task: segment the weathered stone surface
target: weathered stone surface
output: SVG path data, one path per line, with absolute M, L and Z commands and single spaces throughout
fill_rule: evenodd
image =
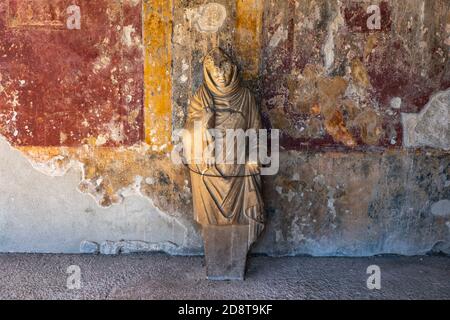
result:
M 143 241 L 119 241 L 115 242 L 111 241 L 106 241 L 101 244 L 100 249 L 100 253 L 107 255 L 128 254 L 132 253 L 155 252 L 163 252 L 169 254 L 176 254 L 178 248 L 176 244 L 170 242 L 156 243 L 151 243 Z
M 446 199 L 435 203 L 432 205 L 431 210 L 432 214 L 443 217 L 450 217 L 450 200 Z
M 100 251 L 100 246 L 97 242 L 87 241 L 85 240 L 81 242 L 80 247 L 80 253 L 85 254 L 98 254 Z
M 118 255 L 120 252 L 120 247 L 116 242 L 110 241 L 105 241 L 101 243 L 100 248 L 100 253 L 106 255 Z
M 385 253 L 413 255 L 424 254 L 432 250 L 435 245 L 447 246 L 450 242 L 450 219 L 446 216 L 437 216 L 432 213 L 432 205 L 450 199 L 450 155 L 437 152 L 400 152 L 393 151 L 382 153 L 307 153 L 290 151 L 281 155 L 281 171 L 278 176 L 265 179 L 265 192 L 268 226 L 252 252 L 273 255 L 309 254 L 316 256 L 338 255 L 353 256 L 367 256 Z M 19 151 L 13 150 L 4 140 L 0 138 L 0 152 L 3 164 L 0 168 L 0 181 L 15 181 L 0 184 L 0 251 L 15 252 L 79 253 L 81 241 L 87 239 L 100 243 L 107 240 L 134 239 L 151 243 L 173 242 L 179 245 L 176 254 L 202 254 L 202 242 L 199 231 L 192 218 L 190 208 L 186 214 L 172 217 L 159 211 L 145 197 L 128 195 L 122 203 L 106 208 L 98 208 L 94 198 L 75 191 L 81 173 L 71 168 L 64 177 L 50 177 L 35 170 Z M 29 189 L 30 181 L 40 187 Z M 148 183 L 157 183 L 152 180 L 148 179 Z
M 78 164 L 68 168 L 65 175 L 53 177 L 42 173 L 34 168 L 30 162 L 18 151 L 9 146 L 5 139 L 0 137 L 0 244 L 0 252 L 53 253 L 80 253 L 80 243 L 85 240 L 101 243 L 109 239 L 115 242 L 125 239 L 132 240 L 136 239 L 150 243 L 175 243 L 178 247 L 169 253 L 174 254 L 198 254 L 202 252 L 202 241 L 197 229 L 192 220 L 163 213 L 148 199 L 131 189 L 121 203 L 105 208 L 98 206 L 98 202 L 92 197 L 77 191 L 82 173 Z
M 441 241 L 442 242 L 438 242 L 433 248 L 431 252 L 431 253 L 435 254 L 439 254 L 450 255 L 450 244 L 449 242 Z M 450 229 L 450 222 L 448 225 Z
M 268 224 L 265 235 L 254 251 L 274 255 L 292 255 L 301 254 L 322 255 L 362 256 L 386 253 L 412 255 L 428 253 L 437 243 L 448 244 L 450 240 L 449 217 L 432 214 L 434 204 L 450 199 L 450 187 L 447 183 L 450 177 L 450 154 L 416 152 L 401 152 L 391 151 L 381 153 L 303 153 L 295 152 L 283 153 L 280 162 L 282 170 L 277 177 L 270 177 L 265 180 L 267 205 L 268 215 Z
M 211 225 L 203 227 L 202 231 L 204 243 L 207 278 L 211 280 L 244 280 L 246 267 L 247 255 L 249 248 L 249 227 L 237 225 L 223 226 L 215 226 Z
M 450 150 L 450 88 L 449 90 L 441 92 L 432 97 L 430 101 L 419 114 L 402 114 L 403 127 L 404 133 L 404 143 L 405 147 L 429 147 L 446 150 Z
M 450 299 L 449 264 L 450 257 L 379 257 L 342 259 L 338 258 L 287 257 L 287 258 L 254 257 L 251 262 L 247 282 L 217 282 L 205 280 L 204 271 L 204 259 L 200 257 L 167 257 L 163 255 L 121 256 L 113 258 L 103 256 L 41 255 L 0 254 L 0 269 L 2 273 L 9 276 L 0 277 L 0 300 L 32 299 L 46 300 L 187 300 L 180 305 L 203 305 L 205 299 L 235 301 L 287 299 L 310 300 L 326 299 L 363 300 L 441 300 L 445 302 Z M 67 290 L 64 285 L 67 277 L 65 271 L 70 264 L 80 266 L 82 273 L 82 286 L 80 290 Z M 382 271 L 382 290 L 367 290 L 365 286 L 367 277 L 366 270 L 369 265 L 378 265 Z M 214 318 L 214 310 L 210 317 L 187 315 L 182 318 Z

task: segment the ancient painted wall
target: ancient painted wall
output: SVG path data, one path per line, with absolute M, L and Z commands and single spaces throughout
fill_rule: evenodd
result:
M 280 172 L 264 180 L 268 223 L 265 233 L 254 251 L 274 255 L 304 254 L 323 255 L 423 254 L 432 251 L 450 253 L 450 3 L 445 0 L 282 0 L 97 0 L 1 0 L 0 10 L 0 252 L 80 252 L 100 251 L 106 253 L 161 250 L 174 254 L 197 254 L 202 252 L 199 230 L 193 221 L 189 177 L 184 167 L 173 164 L 169 157 L 172 146 L 172 130 L 182 127 L 190 97 L 202 80 L 201 59 L 212 48 L 218 45 L 230 53 L 243 71 L 244 84 L 253 90 L 261 107 L 266 127 L 281 130 Z

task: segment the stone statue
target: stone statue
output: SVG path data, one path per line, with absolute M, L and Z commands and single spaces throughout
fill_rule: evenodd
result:
M 247 253 L 264 228 L 264 208 L 262 196 L 262 185 L 258 161 L 249 161 L 249 149 L 257 147 L 255 142 L 243 149 L 245 154 L 236 152 L 243 140 L 233 139 L 231 145 L 227 141 L 227 132 L 240 132 L 254 129 L 256 133 L 262 127 L 260 111 L 251 92 L 240 84 L 238 68 L 221 49 L 215 48 L 204 58 L 203 69 L 204 82 L 192 99 L 189 108 L 185 128 L 191 139 L 185 139 L 185 149 L 190 150 L 189 168 L 191 172 L 191 181 L 194 205 L 194 218 L 202 227 L 205 249 L 208 279 L 243 279 Z M 200 157 L 192 152 L 196 148 L 205 150 Z

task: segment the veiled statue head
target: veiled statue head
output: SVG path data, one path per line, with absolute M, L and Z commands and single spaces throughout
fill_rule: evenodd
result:
M 204 60 L 204 68 L 205 78 L 210 80 L 215 87 L 219 89 L 225 89 L 236 84 L 238 76 L 238 72 L 237 67 L 232 61 L 226 53 L 219 48 L 215 48 L 208 53 Z

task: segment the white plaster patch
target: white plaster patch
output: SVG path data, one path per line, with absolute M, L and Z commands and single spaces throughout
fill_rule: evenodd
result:
M 184 58 L 182 61 L 182 70 L 183 72 L 188 70 L 189 69 L 189 65 Z
M 124 132 L 123 123 L 119 123 L 112 121 L 107 125 L 109 133 L 109 138 L 115 142 L 121 142 L 125 140 L 123 133 Z
M 98 73 L 100 71 L 105 69 L 109 66 L 111 62 L 111 58 L 110 57 L 106 55 L 101 55 L 103 56 L 98 57 L 94 63 L 93 70 L 94 73 Z
M 329 190 L 328 195 L 327 206 L 334 220 L 336 217 L 336 209 L 334 205 L 335 201 L 334 196 L 334 190 Z
M 122 32 L 122 43 L 128 47 L 131 47 L 139 44 L 140 40 L 138 36 L 132 36 L 137 33 L 133 25 L 127 25 L 129 26 L 124 26 Z
M 69 160 L 66 156 L 62 155 L 58 155 L 44 162 L 39 162 L 28 159 L 33 168 L 43 174 L 53 177 L 60 177 L 65 175 L 75 164 L 73 161 Z
M 176 254 L 178 247 L 176 244 L 169 242 L 157 243 L 153 243 L 142 241 L 104 241 L 100 246 L 100 253 L 106 255 L 130 254 L 131 253 L 154 252 L 164 252 L 168 254 Z
M 187 76 L 183 74 L 179 79 L 181 83 L 186 83 L 188 79 L 188 77 Z
M 403 100 L 399 97 L 397 97 L 393 98 L 390 102 L 390 107 L 393 109 L 401 109 L 402 101 Z
M 144 178 L 140 176 L 136 176 L 135 175 L 133 184 L 121 189 L 120 189 L 118 193 L 123 197 L 129 197 L 135 195 L 139 195 L 143 196 L 141 192 L 141 187 L 143 179 Z
M 428 147 L 446 150 L 450 150 L 450 88 L 446 91 L 440 92 L 433 96 L 428 103 L 419 114 L 410 114 L 402 113 L 402 120 L 404 136 L 404 146 L 408 148 L 423 147 Z
M 276 47 L 278 46 L 280 42 L 287 40 L 288 36 L 288 30 L 282 25 L 278 27 L 278 28 L 271 38 L 269 44 L 270 47 Z
M 79 253 L 82 242 L 89 238 L 89 243 L 85 243 L 84 250 L 95 251 L 97 244 L 110 240 L 121 248 L 119 252 L 128 253 L 139 251 L 164 251 L 171 254 L 197 254 L 201 252 L 202 240 L 191 220 L 180 217 L 169 216 L 154 206 L 152 199 L 138 195 L 133 195 L 110 207 L 97 207 L 101 197 L 97 197 L 93 190 L 88 193 L 75 192 L 80 181 L 80 176 L 85 177 L 84 167 L 80 162 L 70 159 L 61 147 L 62 154 L 48 161 L 36 162 L 29 157 L 24 157 L 21 152 L 11 147 L 7 140 L 0 136 L 0 153 L 2 157 L 2 165 L 0 169 L 0 181 L 14 181 L 14 183 L 0 184 L 0 202 L 4 204 L 0 211 L 0 252 L 32 253 Z M 83 180 L 82 182 L 95 189 L 97 183 L 101 183 L 101 177 L 93 182 Z M 143 179 L 137 176 L 130 189 L 136 188 Z M 121 239 L 132 239 L 131 243 Z
M 292 222 L 291 229 L 291 231 L 288 235 L 287 239 L 288 241 L 297 242 L 295 243 L 301 242 L 307 240 L 307 239 L 304 234 L 304 228 L 308 227 L 308 224 L 306 224 L 299 222 L 299 216 L 296 216 Z
M 442 200 L 432 205 L 431 210 L 432 214 L 436 216 L 445 217 L 450 216 L 450 200 Z
M 17 90 L 13 90 L 10 94 L 7 94 L 5 91 L 5 95 L 8 99 L 7 103 L 11 105 L 14 108 L 20 105 L 19 98 L 19 93 Z
M 328 28 L 326 40 L 323 48 L 324 62 L 325 69 L 328 71 L 333 67 L 335 59 L 335 35 L 338 31 L 339 27 L 344 24 L 344 20 L 340 13 L 339 8 L 337 11 L 337 15 L 329 25 Z
M 100 250 L 100 247 L 98 243 L 90 241 L 82 241 L 82 242 L 80 245 L 80 253 L 85 254 L 98 254 Z
M 227 12 L 226 7 L 222 5 L 217 3 L 209 3 L 194 9 L 188 9 L 184 12 L 187 18 L 196 28 L 198 32 L 214 33 L 218 31 L 223 25 L 227 17 Z
M 101 146 L 107 143 L 107 137 L 106 137 L 103 135 L 99 135 L 96 140 L 96 146 Z

